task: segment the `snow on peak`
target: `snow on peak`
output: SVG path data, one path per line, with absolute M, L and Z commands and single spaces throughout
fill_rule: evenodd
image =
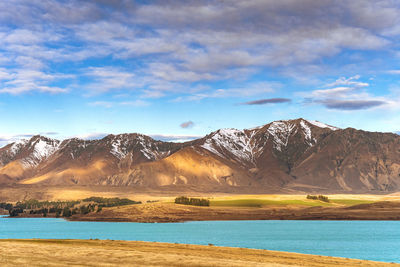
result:
M 38 165 L 39 163 L 48 158 L 58 150 L 61 141 L 46 138 L 39 136 L 40 137 L 33 138 L 25 143 L 25 145 L 29 145 L 28 149 L 30 150 L 30 154 L 26 157 L 20 160 L 27 167 L 34 167 Z
M 304 120 L 301 120 L 300 123 L 300 125 L 303 130 L 304 135 L 305 139 L 305 140 L 310 147 L 314 145 L 317 142 L 315 138 L 312 138 L 312 132 L 310 127 L 306 124 Z
M 125 158 L 128 153 L 126 149 L 126 148 L 128 144 L 128 140 L 123 138 L 120 137 L 122 136 L 115 136 L 113 140 L 111 141 L 111 145 L 112 147 L 110 153 L 112 154 L 119 159 Z
M 3 150 L 0 154 L 0 166 L 2 166 L 9 162 L 9 161 L 14 159 L 17 154 L 21 151 L 28 142 L 28 140 L 22 139 L 23 140 L 14 141 L 16 142 L 12 143 L 11 144 L 7 149 Z
M 24 139 L 20 139 L 22 140 L 19 140 L 13 143 L 10 148 L 10 156 L 12 156 L 12 157 L 16 155 L 20 150 L 22 148 L 28 143 L 28 140 Z
M 170 151 L 160 151 L 159 147 L 157 146 L 157 142 L 150 139 L 145 136 L 140 134 L 136 134 L 134 139 L 129 135 L 118 135 L 113 138 L 111 142 L 112 147 L 110 153 L 114 155 L 116 158 L 121 159 L 126 157 L 131 151 L 132 146 L 137 147 L 140 151 L 147 159 L 152 160 L 156 160 L 164 157 L 169 155 Z
M 34 157 L 41 160 L 47 158 L 53 154 L 58 148 L 60 142 L 55 140 L 47 140 L 39 139 L 34 145 L 34 149 L 33 153 Z
M 254 132 L 247 133 L 244 131 L 230 128 L 228 129 L 221 129 L 211 135 L 211 137 L 207 139 L 202 146 L 205 149 L 223 158 L 230 158 L 226 156 L 227 152 L 235 157 L 234 158 L 240 162 L 249 162 L 254 163 L 257 156 L 261 150 L 262 147 L 256 147 L 256 142 L 253 141 Z
M 273 138 L 274 148 L 280 151 L 281 151 L 282 147 L 286 147 L 288 144 L 290 136 L 295 134 L 297 133 L 297 129 L 296 124 L 289 121 L 276 121 L 271 123 L 267 130 L 267 131 Z
M 293 120 L 283 121 L 276 121 L 271 123 L 268 128 L 267 131 L 272 137 L 273 144 L 274 148 L 278 150 L 278 151 L 282 151 L 282 147 L 287 147 L 289 142 L 290 137 L 294 135 L 299 132 L 303 134 L 306 143 L 310 148 L 318 141 L 313 137 L 312 130 L 310 124 L 315 125 L 308 121 L 301 119 L 297 125 L 297 121 Z
M 27 158 L 24 161 L 30 165 L 33 166 L 48 158 L 57 151 L 60 144 L 60 141 L 51 139 L 41 138 L 36 139 L 31 145 L 32 150 L 32 154 Z
M 145 157 L 150 160 L 157 160 L 166 157 L 170 155 L 170 151 L 161 151 L 158 146 L 157 143 L 159 142 L 156 142 L 152 139 L 146 139 L 144 135 L 139 135 L 140 144 L 143 148 L 140 150 Z
M 309 122 L 311 124 L 320 128 L 328 128 L 334 131 L 339 130 L 339 128 L 332 126 L 326 124 L 315 120 L 307 120 L 307 122 Z

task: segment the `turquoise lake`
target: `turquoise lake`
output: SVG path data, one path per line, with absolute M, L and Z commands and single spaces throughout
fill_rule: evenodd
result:
M 13 218 L 1 217 L 0 222 L 0 239 L 26 239 L 30 238 L 53 239 L 101 239 L 150 241 L 206 245 L 210 243 L 219 246 L 241 247 L 273 250 L 342 257 L 400 263 L 400 221 L 394 221 L 213 221 L 174 223 L 124 223 L 102 222 L 70 222 L 62 219 L 50 218 Z

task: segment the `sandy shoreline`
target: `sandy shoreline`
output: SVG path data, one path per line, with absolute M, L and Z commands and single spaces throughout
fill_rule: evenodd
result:
M 0 240 L 0 262 L 2 266 L 69 266 L 73 265 L 94 266 L 274 266 L 278 267 L 289 266 L 313 266 L 317 267 L 328 266 L 400 266 L 400 264 L 378 262 L 332 257 L 273 251 L 252 249 L 208 246 L 162 243 L 134 241 L 88 240 Z

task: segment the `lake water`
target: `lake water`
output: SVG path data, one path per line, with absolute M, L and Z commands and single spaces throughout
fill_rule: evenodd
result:
M 400 263 L 400 221 L 394 221 L 214 221 L 175 223 L 168 223 L 164 224 L 96 222 L 70 222 L 62 219 L 50 218 L 10 218 L 2 217 L 0 221 L 0 239 L 12 238 L 23 239 L 31 238 L 52 239 L 101 239 L 150 241 L 206 245 L 210 243 L 219 246 L 241 247 L 273 250 L 342 257 Z

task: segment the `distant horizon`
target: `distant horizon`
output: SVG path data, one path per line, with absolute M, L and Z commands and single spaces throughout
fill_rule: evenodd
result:
M 174 139 L 180 136 L 203 136 L 218 129 L 231 127 L 239 129 L 251 128 L 272 121 L 303 117 L 343 128 L 351 127 L 368 131 L 400 132 L 400 3 L 388 0 L 378 1 L 357 0 L 349 2 L 328 1 L 318 2 L 305 0 L 293 1 L 166 1 L 62 1 L 58 0 L 40 1 L 17 0 L 0 2 L 0 112 L 3 116 L 0 128 L 0 145 L 34 133 L 45 134 L 58 139 L 76 136 L 88 137 L 110 133 L 138 132 L 148 135 L 167 135 Z
M 20 140 L 29 140 L 36 136 L 40 136 L 45 137 L 50 139 L 62 141 L 76 138 L 82 140 L 91 141 L 96 140 L 100 140 L 110 135 L 115 135 L 113 136 L 128 134 L 138 134 L 147 136 L 157 141 L 170 142 L 180 143 L 183 142 L 191 141 L 202 138 L 214 132 L 225 129 L 246 130 L 252 130 L 250 129 L 261 127 L 277 121 L 292 121 L 302 119 L 308 121 L 314 121 L 303 118 L 295 118 L 293 119 L 283 120 L 279 120 L 268 122 L 264 124 L 248 128 L 244 128 L 240 129 L 230 127 L 226 128 L 220 128 L 207 133 L 203 135 L 193 136 L 195 135 L 180 135 L 158 134 L 148 134 L 132 131 L 133 132 L 115 133 L 99 133 L 89 136 L 72 136 L 64 138 L 55 138 L 51 137 L 51 132 L 49 135 L 48 133 L 34 134 L 24 136 L 16 137 L 12 139 L 8 140 L 0 139 L 0 148 Z M 325 124 L 329 126 L 335 127 L 341 130 L 349 128 L 353 128 L 357 130 L 364 130 L 352 127 L 340 128 L 334 125 L 330 125 L 320 121 L 315 121 Z M 392 133 L 400 135 L 400 132 L 381 132 L 384 133 Z M 379 132 L 378 130 L 373 132 Z

